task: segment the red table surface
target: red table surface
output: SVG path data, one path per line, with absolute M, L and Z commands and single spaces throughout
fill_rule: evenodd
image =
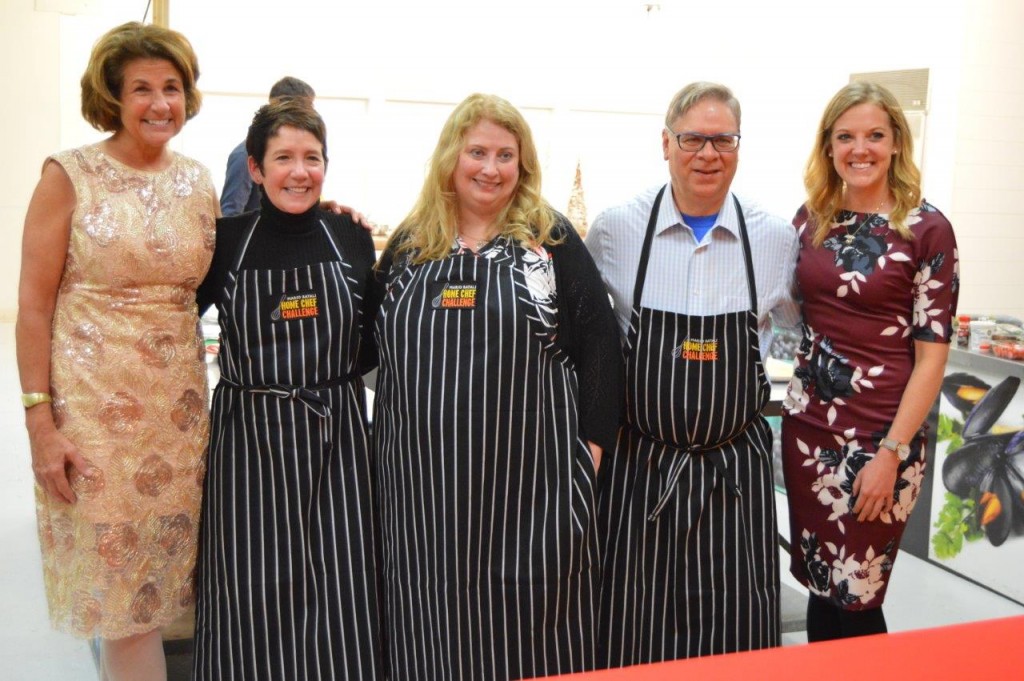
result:
M 1024 679 L 1024 616 L 1013 617 L 934 628 L 749 652 L 728 654 L 547 678 L 568 681 L 663 681 L 685 679 L 708 681 L 745 680 L 826 681 L 833 679 L 963 680 L 978 679 L 993 681 Z

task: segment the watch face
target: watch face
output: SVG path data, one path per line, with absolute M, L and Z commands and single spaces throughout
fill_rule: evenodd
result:
M 910 449 L 909 445 L 900 443 L 890 438 L 882 438 L 879 443 L 880 447 L 883 447 L 892 451 L 896 454 L 899 460 L 904 461 L 908 459 L 910 453 Z

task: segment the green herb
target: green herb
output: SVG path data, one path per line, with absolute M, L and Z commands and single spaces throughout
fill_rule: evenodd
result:
M 956 556 L 962 550 L 964 541 L 975 541 L 983 537 L 984 533 L 980 526 L 980 519 L 978 513 L 978 507 L 974 499 L 963 499 L 948 491 L 945 495 L 946 502 L 933 526 L 937 530 L 932 536 L 931 540 L 936 556 L 941 559 L 950 559 Z
M 946 451 L 947 455 L 959 449 L 963 442 L 962 435 L 963 423 L 948 416 L 940 414 L 939 416 L 936 442 L 949 441 Z

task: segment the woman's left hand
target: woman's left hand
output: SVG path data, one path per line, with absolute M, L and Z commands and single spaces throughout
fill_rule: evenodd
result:
M 874 521 L 883 513 L 889 512 L 893 505 L 894 492 L 899 463 L 897 456 L 889 450 L 881 450 L 862 468 L 854 481 L 853 494 L 858 498 L 852 512 L 856 515 L 858 521 Z
M 372 226 L 363 214 L 346 205 L 343 205 L 333 200 L 321 200 L 320 207 L 324 210 L 338 214 L 346 214 L 350 216 L 352 220 L 367 230 L 372 230 Z
M 888 437 L 901 442 L 913 442 L 917 432 L 939 393 L 949 349 L 948 343 L 914 340 L 914 367 L 906 386 L 897 412 L 888 431 Z M 859 521 L 874 521 L 881 513 L 891 511 L 899 462 L 898 455 L 882 446 L 874 457 L 861 470 L 854 481 L 853 492 L 858 498 L 852 511 Z

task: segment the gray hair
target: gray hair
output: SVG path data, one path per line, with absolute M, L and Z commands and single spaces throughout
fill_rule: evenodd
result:
M 666 127 L 670 127 L 677 118 L 686 114 L 693 106 L 706 99 L 718 101 L 728 106 L 736 119 L 737 129 L 739 129 L 741 118 L 741 110 L 739 102 L 728 87 L 717 83 L 707 82 L 695 82 L 687 85 L 677 92 L 671 101 L 666 114 L 665 123 Z

